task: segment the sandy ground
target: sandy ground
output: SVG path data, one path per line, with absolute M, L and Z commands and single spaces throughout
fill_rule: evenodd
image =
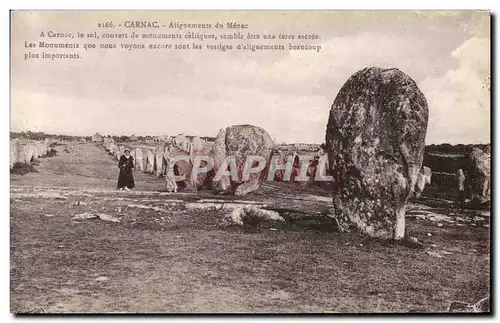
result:
M 102 149 L 91 143 L 69 143 L 70 153 L 59 145 L 57 156 L 41 160 L 37 173 L 11 176 L 11 311 L 18 313 L 42 308 L 47 312 L 197 312 L 371 312 L 446 311 L 451 301 L 475 302 L 489 294 L 489 263 L 489 211 L 455 213 L 448 201 L 427 196 L 410 204 L 407 213 L 407 235 L 417 237 L 426 247 L 419 249 L 375 240 L 354 234 L 339 233 L 327 215 L 331 204 L 328 192 L 311 188 L 303 189 L 288 183 L 267 183 L 257 192 L 242 198 L 215 196 L 209 192 L 166 194 L 163 182 L 150 175 L 136 173 L 137 188 L 132 192 L 120 192 L 115 189 L 118 172 L 117 162 Z M 218 225 L 227 211 L 221 204 L 254 203 L 279 212 L 287 223 L 227 228 Z M 116 223 L 99 219 L 75 220 L 73 216 L 85 213 L 104 214 L 120 221 Z

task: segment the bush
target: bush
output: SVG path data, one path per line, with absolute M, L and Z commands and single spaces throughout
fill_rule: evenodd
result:
M 14 164 L 12 169 L 10 171 L 11 174 L 17 174 L 24 175 L 31 172 L 39 172 L 32 166 L 34 165 L 23 163 L 18 162 Z

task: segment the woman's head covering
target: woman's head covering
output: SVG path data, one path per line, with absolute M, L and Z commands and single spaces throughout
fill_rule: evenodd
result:
M 124 153 L 128 151 L 130 153 L 131 152 L 130 149 L 126 148 L 125 150 L 124 148 Z

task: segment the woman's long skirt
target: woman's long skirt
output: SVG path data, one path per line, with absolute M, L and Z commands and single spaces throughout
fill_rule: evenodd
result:
M 134 178 L 132 170 L 124 168 L 123 167 L 120 171 L 118 179 L 118 189 L 127 187 L 130 189 L 134 188 L 135 186 Z

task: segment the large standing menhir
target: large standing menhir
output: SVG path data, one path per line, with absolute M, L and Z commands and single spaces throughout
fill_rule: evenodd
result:
M 216 191 L 223 191 L 233 193 L 238 196 L 245 195 L 258 189 L 261 182 L 267 174 L 264 168 L 261 172 L 251 173 L 248 180 L 243 180 L 242 175 L 248 157 L 253 156 L 261 156 L 265 161 L 266 166 L 269 162 L 274 146 L 274 142 L 268 133 L 263 129 L 259 127 L 251 125 L 235 125 L 220 130 L 211 151 L 211 155 L 214 160 L 214 164 L 213 173 L 217 173 L 227 157 L 234 157 L 237 170 L 237 179 L 224 176 L 219 181 L 214 181 L 213 186 Z
M 350 77 L 339 92 L 332 106 L 326 132 L 326 142 L 331 173 L 334 178 L 333 199 L 335 217 L 342 228 L 349 230 L 354 228 L 374 237 L 399 240 L 405 236 L 405 209 L 407 201 L 413 191 L 422 165 L 428 119 L 428 108 L 426 99 L 412 79 L 398 69 L 387 69 L 372 67 L 359 71 Z

